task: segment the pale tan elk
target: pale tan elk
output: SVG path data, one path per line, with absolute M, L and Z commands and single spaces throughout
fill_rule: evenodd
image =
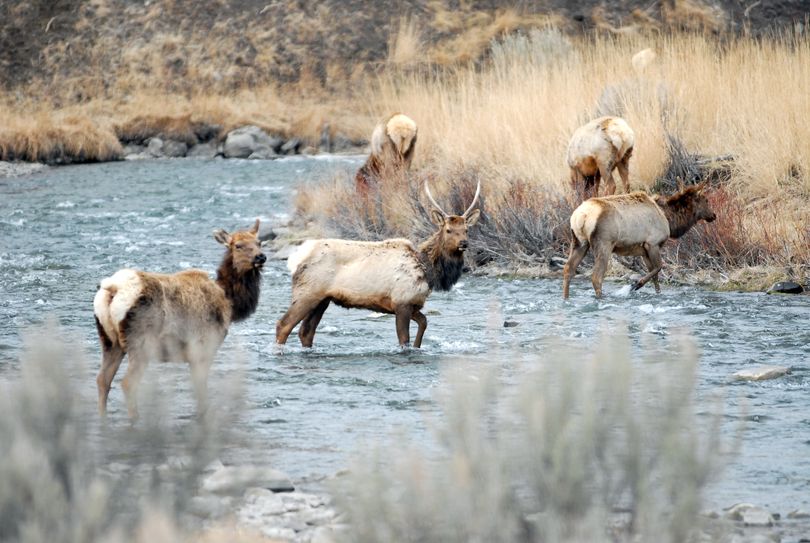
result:
M 428 322 L 421 310 L 432 290 L 446 291 L 451 289 L 462 274 L 464 252 L 468 246 L 467 230 L 479 219 L 480 210 L 475 209 L 481 190 L 479 183 L 471 205 L 462 215 L 449 215 L 433 199 L 426 181 L 425 191 L 432 205 L 431 220 L 439 229 L 417 248 L 408 239 L 391 239 L 379 242 L 367 242 L 332 239 L 308 240 L 287 261 L 292 277 L 292 300 L 289 309 L 276 325 L 276 343 L 284 344 L 295 326 L 302 322 L 298 334 L 303 347 L 311 347 L 316 329 L 323 314 L 331 302 L 347 308 L 360 308 L 395 315 L 398 340 L 401 346 L 408 346 L 410 339 L 409 323 L 414 320 L 418 327 L 413 346 L 419 349 Z
M 661 248 L 668 238 L 680 238 L 700 220 L 711 222 L 717 218 L 703 192 L 703 185 L 688 187 L 669 197 L 661 196 L 656 199 L 641 191 L 628 194 L 588 199 L 573 211 L 570 220 L 572 238 L 569 258 L 564 267 L 563 296 L 566 300 L 569 296 L 569 284 L 583 258 L 592 247 L 594 254 L 592 282 L 597 298 L 601 297 L 603 279 L 612 253 L 624 256 L 642 256 L 649 272 L 633 285 L 633 290 L 638 290 L 652 278 L 657 293 L 661 291 L 657 276 L 662 268 Z
M 97 378 L 99 412 L 104 415 L 112 381 L 125 355 L 129 356 L 127 372 L 122 382 L 130 418 L 137 418 L 136 388 L 148 363 L 153 360 L 168 361 L 184 361 L 189 364 L 199 410 L 205 409 L 208 370 L 232 322 L 244 320 L 255 312 L 259 298 L 262 267 L 266 260 L 257 237 L 259 222 L 258 218 L 251 229 L 230 234 L 222 229 L 214 231 L 214 239 L 227 247 L 215 280 L 210 279 L 207 272 L 193 269 L 170 274 L 163 274 L 123 269 L 102 281 L 94 299 L 94 313 L 102 350 L 102 366 Z
M 378 187 L 379 183 L 390 177 L 400 175 L 409 169 L 414 155 L 417 136 L 417 125 L 412 119 L 400 112 L 391 116 L 376 126 L 371 136 L 371 152 L 366 162 L 357 172 L 355 178 L 357 192 L 363 195 L 367 194 L 369 189 Z
M 577 194 L 581 193 L 584 199 L 599 195 L 600 179 L 605 181 L 607 195 L 614 195 L 616 187 L 612 171 L 617 168 L 623 184 L 624 193 L 629 190 L 629 160 L 632 154 L 634 143 L 634 133 L 626 121 L 618 117 L 600 117 L 578 128 L 571 137 L 567 152 L 567 162 L 570 169 L 572 187 Z

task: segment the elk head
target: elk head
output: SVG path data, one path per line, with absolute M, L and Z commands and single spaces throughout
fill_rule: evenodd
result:
M 440 207 L 432 196 L 427 181 L 425 181 L 425 191 L 429 200 L 434 207 L 430 212 L 431 221 L 438 227 L 437 240 L 442 252 L 449 255 L 460 256 L 468 247 L 468 239 L 467 232 L 468 228 L 476 223 L 480 216 L 480 210 L 474 208 L 477 204 L 481 188 L 479 180 L 472 203 L 462 215 L 450 215 Z
M 260 270 L 266 261 L 266 257 L 263 253 L 261 247 L 261 243 L 257 236 L 260 222 L 257 218 L 253 226 L 248 230 L 243 230 L 230 234 L 221 228 L 214 231 L 214 239 L 227 247 L 228 253 L 231 257 L 234 271 L 238 273 L 246 273 L 254 269 Z

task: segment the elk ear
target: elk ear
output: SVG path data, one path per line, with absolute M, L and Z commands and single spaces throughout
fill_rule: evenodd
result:
M 466 223 L 468 227 L 472 226 L 477 222 L 480 217 L 480 209 L 476 209 L 472 211 L 471 211 L 468 216 L 465 217 Z
M 442 227 L 445 222 L 445 218 L 444 214 L 440 211 L 435 209 L 431 209 L 430 214 L 431 221 L 437 226 Z
M 255 235 L 256 234 L 258 233 L 260 224 L 260 220 L 257 218 L 254 223 L 253 227 L 250 230 L 251 233 Z
M 230 245 L 232 239 L 230 234 L 226 231 L 222 229 L 217 229 L 213 231 L 213 236 L 215 240 L 221 244 L 226 245 Z

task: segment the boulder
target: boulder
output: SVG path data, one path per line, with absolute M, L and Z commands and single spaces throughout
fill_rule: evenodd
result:
M 767 294 L 801 294 L 804 290 L 801 284 L 792 281 L 785 281 L 781 282 L 777 282 L 768 289 Z
M 209 493 L 231 495 L 241 495 L 248 487 L 258 487 L 277 492 L 293 491 L 294 487 L 289 478 L 285 473 L 272 468 L 260 466 L 226 466 L 219 469 L 203 480 L 202 487 L 203 491 Z
M 790 373 L 790 368 L 782 366 L 760 366 L 743 370 L 734 373 L 732 377 L 736 380 L 759 381 L 774 379 Z
M 278 235 L 274 232 L 273 228 L 265 223 L 261 223 L 257 238 L 261 241 L 266 241 L 275 239 Z
M 189 149 L 186 156 L 192 158 L 214 158 L 217 154 L 218 150 L 216 144 L 212 142 L 208 142 L 206 143 L 196 144 Z
M 508 328 L 515 327 L 519 326 L 519 323 L 516 321 L 505 320 L 503 323 L 503 327 Z
M 162 150 L 164 156 L 171 158 L 177 158 L 186 156 L 188 150 L 188 146 L 185 142 L 173 140 L 168 140 L 164 142 Z
M 277 153 L 271 148 L 264 148 L 264 147 L 257 150 L 250 154 L 247 158 L 253 160 L 259 159 L 263 160 L 277 158 Z
M 148 140 L 147 145 L 147 151 L 151 156 L 156 157 L 162 157 L 163 140 L 157 137 L 153 137 Z
M 755 507 L 747 510 L 742 513 L 742 521 L 745 526 L 764 527 L 769 527 L 774 525 L 774 517 L 765 509 L 759 507 Z
M 223 153 L 226 158 L 247 158 L 255 153 L 268 154 L 275 151 L 275 147 L 278 143 L 277 138 L 273 138 L 266 133 L 259 127 L 251 125 L 238 128 L 228 133 L 224 142 Z
M 298 154 L 300 149 L 302 145 L 302 141 L 297 138 L 292 138 L 281 146 L 279 150 L 280 154 L 287 155 L 293 155 Z

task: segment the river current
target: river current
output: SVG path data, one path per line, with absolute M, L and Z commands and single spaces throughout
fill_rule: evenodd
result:
M 426 438 L 425 416 L 436 412 L 435 394 L 443 369 L 452 364 L 509 364 L 510 353 L 552 358 L 554 345 L 564 341 L 585 342 L 613 329 L 629 335 L 633 346 L 668 351 L 681 333 L 690 335 L 699 347 L 698 396 L 721 393 L 729 436 L 735 431 L 739 417 L 745 419 L 745 437 L 739 453 L 707 493 L 708 506 L 718 508 L 746 500 L 782 512 L 797 508 L 810 509 L 810 297 L 714 292 L 692 287 L 665 286 L 658 296 L 650 286 L 630 296 L 623 285 L 607 282 L 605 299 L 596 302 L 589 281 L 581 276 L 572 283 L 572 300 L 562 302 L 560 281 L 540 279 L 505 279 L 465 276 L 450 293 L 433 293 L 425 309 L 429 322 L 422 351 L 399 352 L 392 317 L 331 306 L 323 319 L 311 351 L 301 349 L 294 334 L 282 353 L 274 344 L 274 324 L 289 304 L 290 278 L 283 260 L 271 259 L 265 270 L 261 302 L 255 316 L 232 327 L 212 372 L 211 388 L 236 371 L 244 372 L 242 425 L 251 445 L 232 444 L 225 453 L 232 458 L 262 459 L 289 473 L 295 482 L 316 488 L 321 480 L 346 467 L 350 456 L 366 443 L 387 439 L 395 428 L 404 429 L 415 443 Z M 84 347 L 89 363 L 80 378 L 89 402 L 95 402 L 95 374 L 100 357 L 91 302 L 99 280 L 126 266 L 165 273 L 193 267 L 214 271 L 223 251 L 210 235 L 215 228 L 234 230 L 248 226 L 256 217 L 275 225 L 287 221 L 297 185 L 357 168 L 360 159 L 349 157 L 295 158 L 274 161 L 196 160 L 138 161 L 64 167 L 21 178 L 0 180 L 0 379 L 12 379 L 17 371 L 26 329 L 54 317 L 64 332 Z M 164 393 L 171 393 L 172 410 L 180 424 L 195 409 L 186 368 L 181 364 L 152 365 L 147 372 Z M 789 366 L 793 371 L 783 378 L 759 382 L 735 382 L 732 373 L 761 364 Z M 119 383 L 126 366 L 121 367 L 109 400 L 111 424 L 126 424 L 126 412 Z M 503 328 L 503 319 L 518 324 Z

